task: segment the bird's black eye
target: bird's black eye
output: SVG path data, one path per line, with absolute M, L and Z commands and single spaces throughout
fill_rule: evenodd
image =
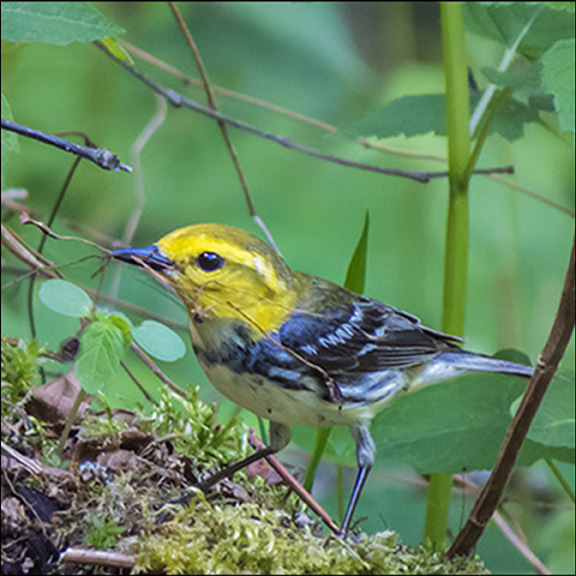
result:
M 224 259 L 218 253 L 212 252 L 207 251 L 202 253 L 197 257 L 196 261 L 198 265 L 203 271 L 210 272 L 220 269 L 224 263 Z

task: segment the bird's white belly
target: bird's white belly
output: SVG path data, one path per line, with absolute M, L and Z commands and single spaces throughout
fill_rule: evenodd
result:
M 374 406 L 364 405 L 357 403 L 336 404 L 323 400 L 314 392 L 306 389 L 298 390 L 289 389 L 273 383 L 258 375 L 238 374 L 222 365 L 201 366 L 217 390 L 233 402 L 263 418 L 288 425 L 326 426 L 337 425 L 349 425 L 359 420 L 370 418 L 374 415 Z

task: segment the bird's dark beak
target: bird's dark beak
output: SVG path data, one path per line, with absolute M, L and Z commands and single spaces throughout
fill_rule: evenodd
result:
M 147 247 L 135 248 L 131 247 L 117 250 L 110 251 L 109 255 L 114 258 L 134 265 L 141 266 L 145 264 L 154 270 L 159 272 L 163 272 L 174 267 L 174 262 L 161 253 L 157 245 L 152 245 Z

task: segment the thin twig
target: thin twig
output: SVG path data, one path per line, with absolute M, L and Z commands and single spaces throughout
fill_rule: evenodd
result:
M 234 91 L 211 83 L 212 89 L 217 93 L 223 96 L 249 103 L 264 109 L 269 110 L 333 134 L 340 133 L 339 129 L 335 126 L 249 95 Z M 121 45 L 130 53 L 178 78 L 188 85 L 201 88 L 203 83 L 198 79 L 189 77 L 175 67 L 139 48 L 125 41 L 120 41 Z M 437 162 L 446 163 L 448 158 L 442 156 L 392 148 L 364 137 L 357 137 L 353 140 L 366 148 L 406 157 L 410 157 Z M 513 188 L 569 215 L 574 219 L 574 211 L 514 182 L 496 174 L 483 174 L 483 175 L 502 185 Z
M 158 129 L 165 122 L 167 110 L 166 100 L 157 96 L 157 107 L 156 112 L 153 117 L 135 141 L 132 147 L 132 156 L 135 174 L 135 186 L 136 208 L 130 220 L 122 237 L 122 241 L 127 245 L 130 245 L 142 214 L 145 202 L 144 184 L 143 179 L 141 159 L 141 154 L 144 148 Z
M 576 502 L 574 491 L 566 479 L 562 475 L 560 471 L 551 458 L 546 459 L 546 463 L 550 469 L 565 492 L 572 502 L 574 505 Z
M 130 245 L 139 223 L 144 209 L 145 199 L 144 183 L 141 159 L 141 153 L 145 146 L 164 122 L 166 118 L 167 107 L 166 100 L 155 94 L 157 106 L 156 111 L 152 118 L 142 131 L 135 141 L 132 147 L 132 156 L 135 177 L 134 184 L 135 205 L 133 213 L 126 226 L 122 239 L 123 245 Z M 116 266 L 114 272 L 109 291 L 112 296 L 117 296 L 119 289 L 123 267 Z
M 157 403 L 154 399 L 143 386 L 138 380 L 132 371 L 131 371 L 123 360 L 120 360 L 120 364 L 126 373 L 130 378 L 145 397 L 148 402 L 154 405 L 157 405 Z
M 59 235 L 55 233 L 44 223 L 33 219 L 26 213 L 22 213 L 20 217 L 20 222 L 23 224 L 30 224 L 39 228 L 43 233 L 52 238 L 58 240 L 77 241 L 86 244 L 99 250 L 99 251 L 107 253 L 107 250 L 95 242 L 79 237 Z
M 279 251 L 272 235 L 262 219 L 257 216 L 247 181 L 240 165 L 237 152 L 230 138 L 225 121 L 217 120 L 218 125 L 232 160 L 241 185 L 248 208 L 249 215 L 263 231 L 273 248 L 278 252 Z M 192 52 L 200 73 L 204 90 L 206 94 L 209 106 L 214 110 L 218 112 L 218 108 L 214 93 L 205 67 L 196 44 L 179 10 L 173 1 L 168 3 L 181 29 Z
M 535 567 L 539 574 L 547 575 L 551 573 L 543 563 L 530 548 L 522 531 L 518 529 L 514 529 L 506 520 L 502 507 L 494 513 L 493 520 L 503 534 L 525 559 Z M 462 486 L 460 489 L 463 493 L 477 496 L 481 488 L 465 476 L 458 479 Z
M 574 329 L 576 308 L 575 249 L 573 242 L 569 265 L 559 306 L 551 332 L 538 362 L 520 406 L 505 437 L 498 459 L 489 479 L 476 500 L 468 520 L 450 548 L 448 555 L 452 557 L 458 555 L 467 555 L 471 553 L 482 534 L 502 497 L 531 423 L 534 418 L 567 346 Z
M 67 191 L 70 185 L 82 158 L 81 156 L 77 156 L 72 165 L 59 192 L 58 196 L 49 216 L 47 224 L 49 228 L 52 226 L 61 206 Z M 37 333 L 34 312 L 34 289 L 36 281 L 36 276 L 34 273 L 30 278 L 28 290 L 27 304 L 31 335 L 34 340 L 37 336 Z M 40 239 L 37 252 L 42 255 L 48 236 L 43 234 Z M 40 373 L 43 384 L 46 378 L 44 368 L 40 366 Z
M 60 561 L 64 562 L 82 564 L 90 564 L 106 566 L 123 569 L 130 570 L 135 566 L 135 556 L 114 551 L 107 551 L 70 547 L 61 554 Z
M 167 385 L 171 390 L 183 398 L 187 398 L 187 393 L 170 379 L 154 362 L 135 342 L 132 342 L 131 349 L 146 366 L 152 371 L 154 375 L 158 377 L 160 381 Z
M 212 82 L 211 86 L 214 92 L 227 97 L 249 103 L 285 116 L 295 120 L 335 134 L 340 132 L 338 128 L 330 124 L 263 100 L 216 85 Z M 118 42 L 129 52 L 134 55 L 180 79 L 186 84 L 202 89 L 202 81 L 195 78 L 188 77 L 178 69 L 168 64 L 160 59 L 125 41 Z M 371 141 L 364 137 L 358 137 L 353 139 L 365 148 L 378 150 L 383 152 L 406 157 L 413 157 L 424 160 L 446 163 L 447 158 L 437 155 L 396 149 Z
M 535 567 L 539 574 L 548 575 L 553 574 L 542 562 L 529 547 L 508 524 L 500 513 L 496 512 L 494 515 L 494 521 L 504 535 L 510 542 L 522 555 L 525 559 Z
M 54 135 L 45 133 L 26 126 L 2 119 L 1 122 L 1 128 L 18 134 L 25 137 L 36 140 L 81 157 L 87 159 L 103 169 L 115 171 L 122 170 L 128 172 L 132 171 L 131 167 L 121 162 L 118 157 L 108 150 L 104 148 L 96 148 L 79 145 Z
M 91 287 L 80 284 L 78 285 L 92 297 L 97 297 L 116 306 L 132 312 L 144 318 L 155 320 L 175 329 L 188 332 L 189 328 L 187 324 L 166 318 L 162 315 L 156 314 L 149 310 L 140 306 L 135 305 L 131 303 L 114 297 L 104 293 L 101 293 Z
M 353 161 L 323 153 L 317 150 L 295 142 L 289 138 L 260 130 L 244 122 L 226 116 L 221 113 L 184 96 L 172 89 L 167 88 L 151 80 L 132 66 L 117 58 L 107 50 L 105 46 L 99 42 L 93 43 L 141 82 L 157 93 L 168 100 L 171 105 L 177 108 L 185 107 L 195 111 L 205 116 L 220 120 L 229 125 L 275 143 L 286 148 L 293 150 L 340 165 L 386 175 L 407 178 L 420 183 L 426 183 L 435 178 L 446 178 L 447 171 L 435 172 L 409 171 L 397 169 L 388 169 L 377 166 Z M 474 174 L 509 173 L 513 173 L 513 166 L 476 170 Z
M 490 174 L 485 176 L 496 182 L 519 191 L 537 200 L 571 216 L 574 220 L 575 214 L 574 210 L 573 210 L 539 194 L 511 180 L 495 174 Z
M 264 457 L 273 469 L 282 477 L 284 481 L 300 498 L 324 523 L 333 533 L 338 533 L 339 528 L 329 515 L 318 503 L 300 484 L 273 455 Z M 252 429 L 250 431 L 248 441 L 257 452 L 267 447 L 256 435 Z
M 0 224 L 1 230 L 1 243 L 17 258 L 34 270 L 48 278 L 62 278 L 61 274 L 56 270 L 52 269 L 54 264 L 40 255 L 23 241 L 14 231 L 4 226 L 4 224 Z

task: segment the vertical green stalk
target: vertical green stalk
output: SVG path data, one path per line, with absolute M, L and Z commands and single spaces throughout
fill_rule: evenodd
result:
M 308 492 L 311 492 L 313 485 L 316 471 L 319 464 L 332 428 L 330 427 L 318 427 L 315 429 L 316 437 L 315 446 L 310 463 L 307 469 L 303 486 Z
M 468 238 L 468 179 L 466 175 L 470 152 L 470 139 L 469 126 L 470 118 L 466 51 L 461 3 L 441 2 L 441 18 L 445 74 L 449 172 L 449 184 L 450 190 L 446 241 L 442 331 L 460 336 L 464 332 L 467 280 Z M 445 548 L 452 477 L 446 474 L 433 474 L 430 479 L 427 501 L 427 509 L 423 540 L 437 550 Z

